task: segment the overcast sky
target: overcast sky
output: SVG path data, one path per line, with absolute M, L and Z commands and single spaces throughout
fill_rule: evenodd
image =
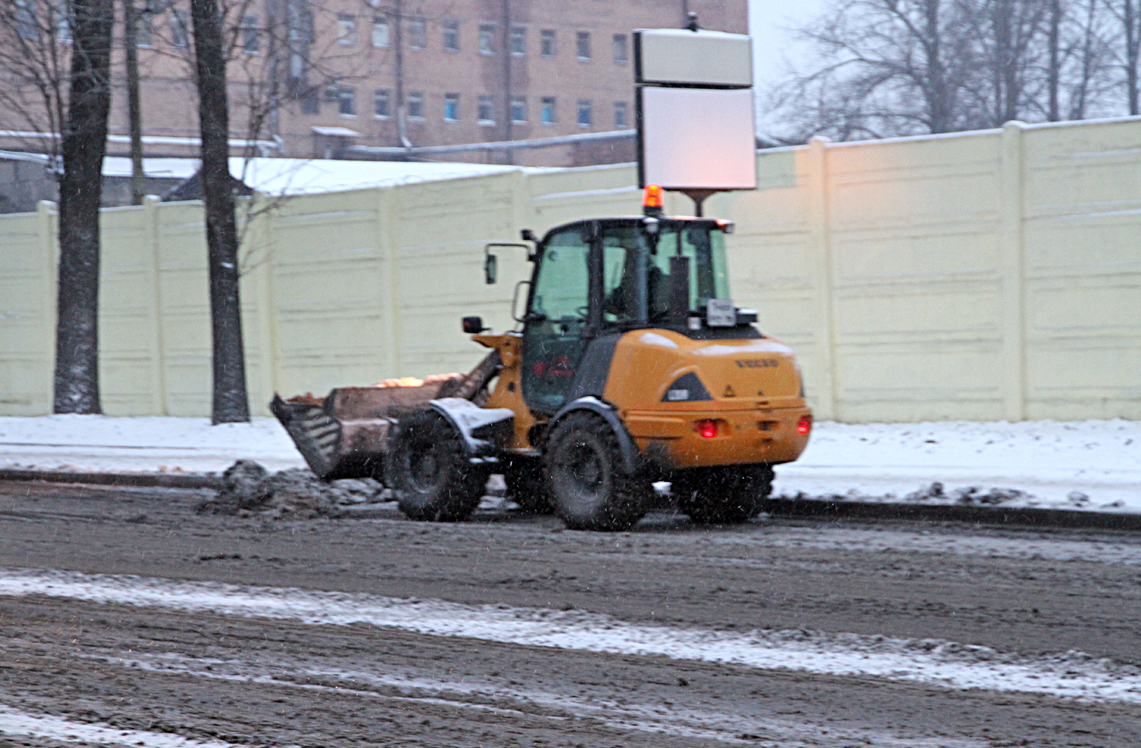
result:
M 780 70 L 782 55 L 790 55 L 790 34 L 787 28 L 799 25 L 820 13 L 824 5 L 824 0 L 749 0 L 750 24 L 750 33 L 754 37 L 756 81 L 759 86 L 767 85 L 777 76 Z
M 750 33 L 754 39 L 755 84 L 758 94 L 758 115 L 757 128 L 762 134 L 771 131 L 776 132 L 780 130 L 779 123 L 771 121 L 763 110 L 763 94 L 782 72 L 782 60 L 786 57 L 796 62 L 797 52 L 793 47 L 790 27 L 798 26 L 818 15 L 823 9 L 826 0 L 749 0 L 750 20 Z

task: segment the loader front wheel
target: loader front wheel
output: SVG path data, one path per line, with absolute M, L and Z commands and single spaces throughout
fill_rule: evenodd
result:
M 425 410 L 400 419 L 390 442 L 385 465 L 386 482 L 395 494 L 401 511 L 412 520 L 453 522 L 465 520 L 477 507 L 484 492 L 488 476 L 485 469 L 471 464 L 460 433 L 441 415 L 433 411 Z
M 698 524 L 741 524 L 760 513 L 771 491 L 774 474 L 771 465 L 749 464 L 687 469 L 675 474 L 671 483 L 671 495 L 676 498 L 680 510 L 689 515 L 692 521 Z
M 581 412 L 571 414 L 557 424 L 548 436 L 546 458 L 555 512 L 570 529 L 620 531 L 629 529 L 646 513 L 644 495 L 638 475 L 630 474 L 625 465 L 617 436 L 603 419 L 591 413 Z

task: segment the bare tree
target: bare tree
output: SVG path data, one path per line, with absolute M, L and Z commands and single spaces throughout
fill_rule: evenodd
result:
M 776 105 L 795 117 L 804 102 L 813 102 L 807 118 L 797 117 L 802 136 L 823 133 L 842 139 L 953 131 L 972 124 L 962 106 L 963 87 L 972 70 L 967 30 L 970 22 L 964 3 L 956 0 L 842 0 L 834 4 L 826 17 L 801 31 L 802 38 L 815 48 L 819 58 L 827 63 L 805 74 L 796 75 L 776 92 Z
M 789 123 L 790 141 L 821 133 L 843 139 L 995 127 L 1013 119 L 1052 121 L 1110 115 L 1120 110 L 1123 97 L 1130 113 L 1138 113 L 1141 57 L 1141 0 L 834 0 L 823 17 L 802 31 L 802 38 L 814 47 L 821 63 L 805 72 L 795 70 L 777 87 L 773 102 Z
M 1119 24 L 1120 32 L 1117 42 L 1119 64 L 1125 75 L 1124 85 L 1126 92 L 1127 108 L 1130 115 L 1141 114 L 1141 88 L 1139 63 L 1141 63 L 1141 0 L 1105 0 L 1107 6 Z
M 68 18 L 73 39 L 67 116 L 61 141 L 63 171 L 60 182 L 59 233 L 60 250 L 57 337 L 53 412 L 97 414 L 101 412 L 98 370 L 98 306 L 100 247 L 100 209 L 102 193 L 102 167 L 106 146 L 111 95 L 110 70 L 113 18 L 113 0 L 70 0 Z
M 205 198 L 213 349 L 213 388 L 212 419 L 214 423 L 249 421 L 239 294 L 238 247 L 234 201 L 229 163 L 229 125 L 226 60 L 221 19 L 216 0 L 191 0 L 191 14 L 193 22 L 202 162 L 200 177 Z
M 0 9 L 0 73 L 6 80 L 0 87 L 0 101 L 35 132 L 41 132 L 59 177 L 59 259 L 56 352 L 53 382 L 53 412 L 93 414 L 101 413 L 98 364 L 98 312 L 100 249 L 100 206 L 102 194 L 102 163 L 105 152 L 111 92 L 110 75 L 113 17 L 112 0 L 68 0 L 60 5 L 36 4 L 29 0 L 5 0 Z
M 34 4 L 29 0 L 0 0 L 0 106 L 7 114 L 6 121 L 38 134 L 33 149 L 44 148 L 54 161 L 58 160 L 60 149 L 60 134 L 67 116 L 67 97 L 70 75 L 72 33 L 68 5 Z

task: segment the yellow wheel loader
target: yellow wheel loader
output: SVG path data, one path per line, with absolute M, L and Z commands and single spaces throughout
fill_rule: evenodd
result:
M 734 227 L 722 220 L 662 216 L 660 192 L 649 188 L 645 216 L 577 221 L 551 229 L 541 240 L 522 232 L 533 270 L 518 328 L 501 334 L 487 334 L 480 317 L 464 317 L 463 329 L 492 353 L 469 375 L 412 388 L 337 389 L 324 401 L 274 402 L 272 407 L 316 472 L 324 477 L 370 474 L 383 478 L 410 519 L 461 521 L 477 507 L 491 473 L 504 475 L 508 496 L 529 512 L 554 511 L 571 529 L 627 530 L 645 514 L 654 497 L 654 482 L 667 480 L 679 508 L 698 523 L 741 523 L 760 512 L 771 490 L 774 465 L 796 460 L 807 445 L 812 424 L 799 370 L 790 347 L 756 329 L 757 313 L 731 304 L 723 239 Z M 496 257 L 487 247 L 486 282 L 496 282 Z

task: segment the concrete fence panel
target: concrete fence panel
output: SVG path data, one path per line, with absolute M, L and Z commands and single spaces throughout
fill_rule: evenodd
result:
M 1141 418 L 1141 148 L 1141 119 L 1040 126 L 1010 124 L 1001 130 L 875 142 L 834 144 L 824 141 L 758 153 L 759 190 L 713 196 L 705 212 L 735 221 L 737 231 L 727 240 L 734 300 L 759 311 L 761 327 L 797 349 L 817 416 L 850 421 L 942 419 Z M 637 214 L 641 208 L 634 167 L 622 165 L 557 171 L 529 171 L 312 196 L 260 200 L 241 204 L 243 316 L 251 405 L 263 415 L 272 392 L 297 393 L 400 376 L 466 370 L 485 353 L 460 332 L 460 317 L 478 313 L 494 331 L 512 328 L 511 302 L 530 270 L 521 247 L 498 247 L 499 283 L 487 285 L 483 275 L 484 247 L 488 242 L 518 242 L 522 227 L 541 233 L 563 222 L 596 216 Z M 141 207 L 105 210 L 101 326 L 104 409 L 112 415 L 208 415 L 211 381 L 209 305 L 202 204 L 148 201 Z M 54 209 L 43 203 L 37 213 L 0 217 L 0 413 L 30 415 L 50 412 L 54 339 L 56 242 Z M 691 214 L 689 198 L 671 193 L 667 212 Z

